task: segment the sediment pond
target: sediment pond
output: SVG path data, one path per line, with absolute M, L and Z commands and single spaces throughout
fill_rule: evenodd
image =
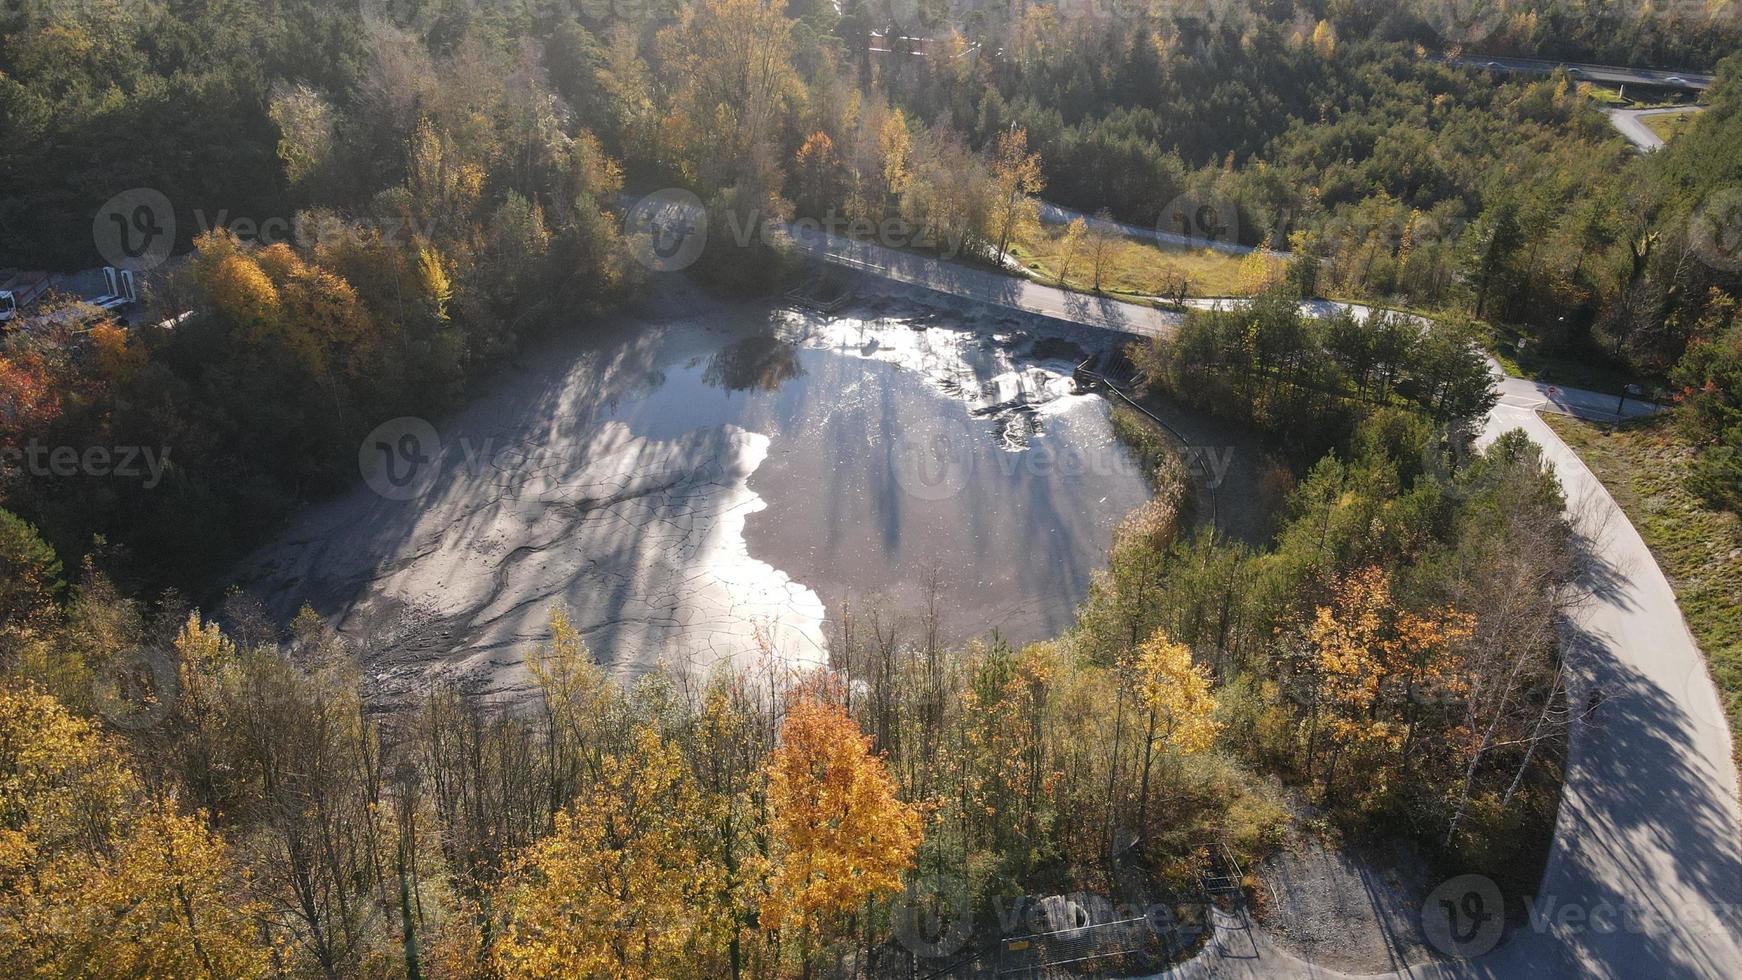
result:
M 916 613 L 934 582 L 944 632 L 954 641 L 995 631 L 1017 644 L 1063 631 L 1105 557 L 1115 524 L 1149 495 L 1147 480 L 1112 434 L 1103 398 L 1074 393 L 1070 370 L 1085 353 L 1123 342 L 1118 336 L 1042 320 L 1025 320 L 894 287 L 866 290 L 833 315 L 802 311 L 779 301 L 724 301 L 676 280 L 634 315 L 541 345 L 452 418 L 388 424 L 381 449 L 401 445 L 393 425 L 414 427 L 433 466 L 428 478 L 398 493 L 371 480 L 311 511 L 243 566 L 243 585 L 280 617 L 308 602 L 362 648 L 380 696 L 390 699 L 445 674 L 509 695 L 529 682 L 521 655 L 547 636 L 550 608 L 563 605 L 596 657 L 620 678 L 666 665 L 702 671 L 725 659 L 751 669 L 769 658 L 799 664 L 824 662 L 831 625 L 850 605 L 894 617 Z

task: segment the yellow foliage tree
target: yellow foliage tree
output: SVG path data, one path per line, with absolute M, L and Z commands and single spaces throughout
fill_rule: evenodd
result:
M 769 763 L 769 791 L 776 862 L 761 910 L 765 925 L 801 933 L 806 943 L 814 932 L 825 936 L 833 924 L 877 894 L 899 891 L 901 873 L 910 867 L 923 835 L 920 807 L 898 800 L 895 786 L 881 759 L 870 753 L 870 741 L 844 709 L 807 694 L 798 696 L 789 706 L 779 745 Z
M 277 289 L 261 266 L 244 252 L 234 251 L 203 267 L 201 281 L 210 305 L 227 318 L 239 324 L 252 325 L 271 320 L 277 316 L 279 305 Z
M 106 320 L 92 327 L 89 335 L 95 355 L 97 373 L 104 381 L 115 384 L 122 384 L 137 376 L 147 365 L 149 356 L 142 343 L 129 343 L 129 332 L 111 322 Z
M 1076 218 L 1069 223 L 1060 242 L 1060 250 L 1058 284 L 1065 287 L 1071 264 L 1087 233 L 1087 223 L 1081 218 Z
M 1171 640 L 1165 631 L 1157 630 L 1139 649 L 1136 662 L 1138 696 L 1156 721 L 1151 738 L 1182 753 L 1204 752 L 1214 744 L 1221 725 L 1212 717 L 1217 703 L 1210 691 L 1211 682 L 1207 668 L 1194 663 L 1189 647 Z
M 835 192 L 834 169 L 836 164 L 834 144 L 828 134 L 819 130 L 812 133 L 807 137 L 795 155 L 795 165 L 805 202 L 818 206 L 832 202 Z
M 780 110 L 802 87 L 792 63 L 794 21 L 786 16 L 786 5 L 772 0 L 702 0 L 686 7 L 680 22 L 661 31 L 656 44 L 677 83 L 664 127 L 672 149 L 690 173 L 713 183 L 729 182 L 733 171 L 753 166 L 755 151 L 774 136 Z
M 197 819 L 179 815 L 170 802 L 140 803 L 141 786 L 110 743 L 48 695 L 0 689 L 0 957 L 12 976 L 73 977 L 151 976 L 233 978 L 265 975 L 268 951 L 254 939 L 261 908 L 238 899 L 228 886 L 234 878 L 221 842 Z
M 912 140 L 904 114 L 898 107 L 886 114 L 878 135 L 878 140 L 883 159 L 883 179 L 890 195 L 898 197 L 905 192 L 913 178 L 911 158 L 912 154 Z
M 1236 290 L 1243 295 L 1256 295 L 1282 282 L 1286 272 L 1286 264 L 1273 250 L 1272 236 L 1267 235 L 1262 244 L 1243 259 L 1239 268 Z
M 1212 718 L 1217 704 L 1211 693 L 1209 671 L 1195 663 L 1189 647 L 1173 641 L 1164 630 L 1158 629 L 1138 648 L 1131 664 L 1137 699 L 1147 711 L 1139 795 L 1138 827 L 1147 832 L 1153 753 L 1157 745 L 1180 754 L 1196 754 L 1212 747 L 1221 725 Z
M 1038 202 L 1033 197 L 1045 189 L 1045 182 L 1038 153 L 1029 153 L 1026 130 L 1018 128 L 1005 133 L 999 137 L 992 165 L 992 189 L 988 228 L 996 238 L 997 262 L 1003 263 L 1012 234 L 1019 229 L 1031 225 L 1037 220 Z
M 721 886 L 719 867 L 706 857 L 701 835 L 691 821 L 701 803 L 694 781 L 675 747 L 648 728 L 637 733 L 633 751 L 605 760 L 601 779 L 571 806 L 557 815 L 553 832 L 532 846 L 498 890 L 497 902 L 507 921 L 491 952 L 502 975 L 518 977 L 664 977 L 697 975 L 722 927 L 716 901 Z
M 1317 53 L 1326 58 L 1330 57 L 1334 52 L 1337 40 L 1334 29 L 1328 21 L 1320 20 L 1316 25 L 1312 34 L 1311 41 L 1313 47 Z

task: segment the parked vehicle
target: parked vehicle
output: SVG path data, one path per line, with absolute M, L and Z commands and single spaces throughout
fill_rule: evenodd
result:
M 18 318 L 47 290 L 49 282 L 47 274 L 39 272 L 27 273 L 0 273 L 0 323 L 8 323 Z

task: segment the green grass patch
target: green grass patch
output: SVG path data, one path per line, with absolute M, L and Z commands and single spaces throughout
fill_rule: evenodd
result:
M 1245 257 L 1208 249 L 1175 248 L 1129 238 L 1118 239 L 1102 269 L 1101 293 L 1148 297 L 1163 294 L 1175 277 L 1183 274 L 1190 284 L 1189 295 L 1197 297 L 1241 296 L 1240 273 Z M 1037 281 L 1058 286 L 1066 227 L 1061 225 L 1044 225 L 1020 230 L 1014 237 L 1010 253 L 1035 273 Z M 1094 264 L 1085 242 L 1072 257 L 1063 288 L 1086 292 L 1094 292 Z
M 1641 117 L 1643 122 L 1654 134 L 1667 143 L 1691 126 L 1698 112 L 1691 112 Z
M 1615 426 L 1596 424 L 1545 413 L 1544 420 L 1573 448 L 1613 495 L 1646 542 L 1675 590 L 1681 610 L 1707 658 L 1737 742 L 1742 745 L 1742 518 L 1727 512 L 1710 510 L 1683 485 L 1696 451 L 1668 416 Z

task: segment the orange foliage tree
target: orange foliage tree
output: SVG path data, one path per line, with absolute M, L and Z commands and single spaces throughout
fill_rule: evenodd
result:
M 1451 608 L 1432 609 L 1420 614 L 1396 607 L 1387 572 L 1371 566 L 1352 573 L 1339 582 L 1332 607 L 1319 606 L 1307 628 L 1309 669 L 1318 679 L 1318 703 L 1324 712 L 1323 726 L 1334 747 L 1325 777 L 1326 796 L 1331 797 L 1338 762 L 1346 749 L 1384 747 L 1395 751 L 1394 763 L 1407 766 L 1424 691 L 1454 692 L 1459 684 L 1458 654 L 1474 630 L 1474 617 Z M 1371 788 L 1383 788 L 1386 766 L 1372 770 Z M 1314 738 L 1320 722 L 1315 710 Z M 1309 773 L 1314 753 L 1309 745 Z
M 762 920 L 769 927 L 799 933 L 807 951 L 813 936 L 826 939 L 837 922 L 877 895 L 899 891 L 901 873 L 910 868 L 923 837 L 921 807 L 901 801 L 881 758 L 870 753 L 870 741 L 841 707 L 804 693 L 792 701 L 768 769 L 775 864 L 761 908 Z

